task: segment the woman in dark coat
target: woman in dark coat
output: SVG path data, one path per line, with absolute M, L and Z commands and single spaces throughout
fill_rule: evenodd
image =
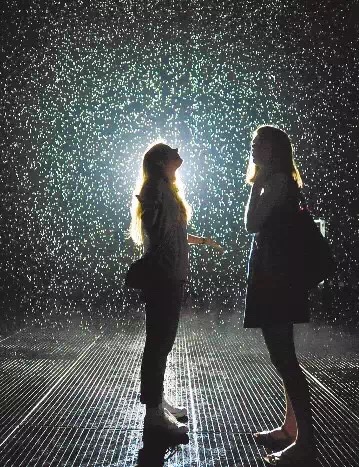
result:
M 308 291 L 300 274 L 296 274 L 295 263 L 295 242 L 291 223 L 299 208 L 299 199 L 302 183 L 300 175 L 293 158 L 292 146 L 288 135 L 280 129 L 270 126 L 261 126 L 254 133 L 252 143 L 252 152 L 247 172 L 247 181 L 252 187 L 245 214 L 246 230 L 253 234 L 253 238 L 249 262 L 244 327 L 261 327 L 272 362 L 282 377 L 286 400 L 286 414 L 282 426 L 274 430 L 254 433 L 257 442 L 276 451 L 264 458 L 270 465 L 292 465 L 315 457 L 316 451 L 313 432 L 309 388 L 296 356 L 293 335 L 293 324 L 309 322 Z
M 206 244 L 220 249 L 221 247 L 212 239 L 187 234 L 187 225 L 192 211 L 185 199 L 176 171 L 183 163 L 178 151 L 163 143 L 156 143 L 144 155 L 140 176 L 134 192 L 130 232 L 132 239 L 139 245 L 143 244 L 146 252 L 153 253 L 154 257 L 153 273 L 143 291 L 146 314 L 146 339 L 141 368 L 141 402 L 146 404 L 145 428 L 158 428 L 169 433 L 179 434 L 188 432 L 188 427 L 176 420 L 187 415 L 186 408 L 177 407 L 166 399 L 163 394 L 163 386 L 167 357 L 173 346 L 177 332 L 183 293 L 183 288 L 188 276 L 188 244 Z

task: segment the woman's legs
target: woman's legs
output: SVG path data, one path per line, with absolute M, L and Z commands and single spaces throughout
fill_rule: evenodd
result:
M 314 446 L 314 440 L 312 418 L 310 404 L 310 396 L 308 384 L 298 362 L 295 351 L 292 324 L 279 324 L 263 328 L 263 334 L 270 356 L 272 362 L 280 374 L 282 378 L 288 401 L 287 406 L 286 417 L 283 425 L 291 434 L 293 429 L 293 413 L 296 421 L 297 433 L 295 444 L 303 446 L 310 447 Z
M 177 333 L 182 297 L 182 293 L 183 287 L 181 283 L 171 283 L 145 291 L 146 313 L 146 340 L 143 355 L 141 369 L 141 394 L 140 399 L 142 403 L 146 404 L 147 408 L 154 407 L 158 407 L 162 401 L 163 386 L 167 357 L 173 346 Z
M 287 446 L 296 440 L 297 434 L 297 428 L 296 421 L 290 398 L 284 386 L 285 397 L 286 401 L 286 405 L 285 420 L 281 426 L 272 430 L 265 431 L 254 433 L 254 437 L 256 441 L 272 449 L 276 450 Z
M 289 435 L 292 440 L 296 439 L 297 432 L 297 428 L 295 415 L 293 409 L 287 390 L 284 388 L 286 403 L 286 407 L 285 418 L 284 422 L 282 426 L 283 430 Z

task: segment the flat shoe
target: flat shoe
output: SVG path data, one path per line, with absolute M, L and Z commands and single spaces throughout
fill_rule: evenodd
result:
M 169 412 L 165 409 L 157 409 L 150 413 L 146 413 L 144 421 L 144 430 L 149 431 L 156 431 L 171 435 L 183 435 L 188 433 L 189 429 L 185 424 L 181 423 Z
M 188 417 L 187 409 L 184 407 L 179 407 L 167 400 L 167 398 L 163 397 L 162 401 L 162 405 L 164 409 L 168 410 L 176 419 L 180 419 Z

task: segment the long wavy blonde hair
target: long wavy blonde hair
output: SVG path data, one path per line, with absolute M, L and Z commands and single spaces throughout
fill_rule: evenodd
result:
M 143 210 L 141 205 L 136 196 L 140 194 L 144 187 L 150 182 L 157 181 L 162 177 L 164 177 L 163 166 L 166 162 L 168 153 L 172 148 L 163 142 L 156 142 L 147 148 L 144 154 L 138 177 L 133 191 L 131 207 L 131 221 L 129 231 L 130 236 L 136 245 L 141 246 L 144 241 L 144 232 L 142 222 L 142 218 Z M 170 184 L 170 188 L 179 206 L 180 210 L 181 221 L 188 224 L 192 214 L 191 206 L 186 202 L 183 183 L 177 173 L 174 180 Z
M 282 172 L 290 174 L 297 184 L 299 188 L 302 188 L 303 184 L 301 176 L 294 159 L 294 148 L 287 133 L 276 127 L 269 125 L 261 125 L 252 133 L 252 142 L 257 135 L 270 142 L 272 146 L 272 153 L 274 157 L 272 162 L 273 166 L 277 172 Z M 246 174 L 246 182 L 251 185 L 253 184 L 260 168 L 254 162 L 252 156 L 250 156 Z

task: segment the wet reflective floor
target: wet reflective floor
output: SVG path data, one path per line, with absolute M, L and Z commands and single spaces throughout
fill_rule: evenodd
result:
M 259 330 L 244 330 L 236 313 L 223 321 L 213 314 L 198 315 L 184 310 L 175 346 L 169 358 L 165 386 L 170 399 L 188 408 L 189 435 L 179 440 L 167 440 L 142 432 L 144 409 L 139 400 L 139 370 L 144 341 L 144 315 L 138 311 L 119 320 L 113 319 L 86 326 L 78 321 L 29 326 L 0 341 L 1 398 L 0 403 L 0 466 L 133 466 L 137 465 L 202 466 L 263 466 L 265 450 L 254 443 L 251 433 L 256 430 L 273 428 L 280 423 L 284 409 L 284 401 L 279 377 L 270 362 Z M 359 466 L 358 342 L 353 332 L 328 325 L 296 325 L 296 338 L 301 364 L 310 384 L 319 455 L 317 465 L 350 467 Z

